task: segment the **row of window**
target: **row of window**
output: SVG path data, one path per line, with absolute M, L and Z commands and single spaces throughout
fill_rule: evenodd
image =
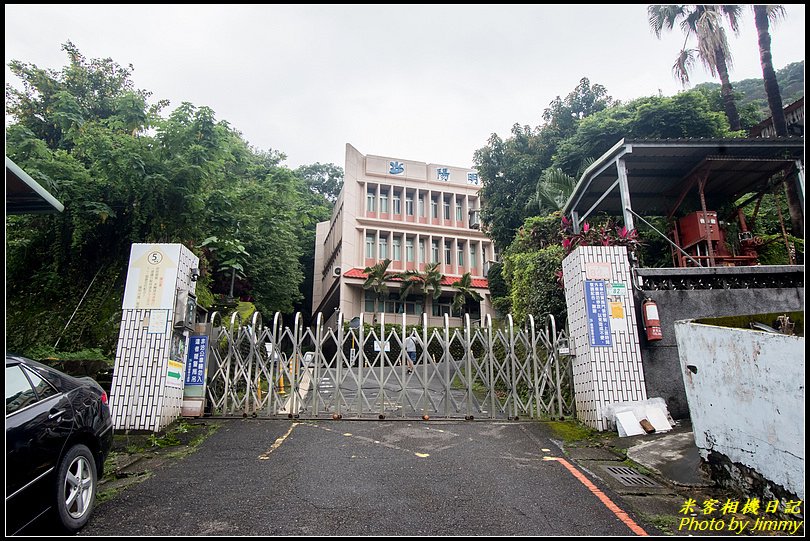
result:
M 379 211 L 382 213 L 389 213 L 389 197 L 387 192 L 381 192 L 379 196 Z M 377 207 L 376 204 L 377 199 L 375 191 L 367 191 L 367 206 L 366 208 L 368 212 L 376 212 Z M 395 215 L 402 214 L 402 203 L 400 194 L 395 192 L 392 201 L 392 210 Z M 408 216 L 414 216 L 414 199 L 413 195 L 406 195 L 405 202 L 405 214 Z M 430 203 L 431 218 L 439 219 L 439 203 L 438 198 L 431 198 Z M 461 199 L 455 200 L 455 220 L 459 222 L 463 221 L 463 208 Z M 451 201 L 446 198 L 443 202 L 443 217 L 446 221 L 451 219 Z M 417 198 L 417 209 L 419 217 L 426 217 L 425 198 Z
M 378 299 L 373 291 L 366 290 L 365 295 L 364 310 L 368 313 L 380 312 L 398 314 L 419 315 L 423 312 L 424 296 L 420 295 L 409 295 L 404 301 L 399 299 L 399 293 L 389 293 L 385 299 Z M 432 315 L 438 317 L 446 314 L 455 317 L 460 317 L 464 311 L 453 311 L 452 306 L 452 297 L 441 297 L 431 302 Z M 473 301 L 468 301 L 466 309 L 472 318 L 480 317 L 480 303 Z
M 378 255 L 375 254 L 375 247 L 377 243 L 375 235 L 366 235 L 365 244 L 365 258 L 370 259 L 390 259 L 397 261 L 402 261 L 402 251 L 401 238 L 393 237 L 391 244 L 391 253 L 390 257 L 388 237 L 380 236 L 378 246 Z M 413 238 L 406 238 L 405 243 L 405 262 L 414 262 L 414 242 Z M 456 264 L 464 267 L 465 243 L 459 241 L 456 248 Z M 432 240 L 431 245 L 431 262 L 440 262 L 440 246 L 438 240 Z M 451 241 L 444 241 L 444 263 L 448 265 L 453 264 Z M 428 263 L 426 256 L 426 248 L 427 244 L 425 239 L 419 239 L 419 256 L 418 263 Z M 470 243 L 469 248 L 471 267 L 477 269 L 477 245 Z

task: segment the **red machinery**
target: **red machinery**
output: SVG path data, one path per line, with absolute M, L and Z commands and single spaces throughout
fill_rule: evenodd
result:
M 695 266 L 694 260 L 699 262 L 701 266 L 741 266 L 758 264 L 756 250 L 759 240 L 748 231 L 741 209 L 739 215 L 741 230 L 740 236 L 741 254 L 733 254 L 728 250 L 725 233 L 715 211 L 696 211 L 680 218 L 673 232 L 675 243 L 691 256 L 692 260 L 681 252 L 674 252 L 676 265 L 681 267 Z

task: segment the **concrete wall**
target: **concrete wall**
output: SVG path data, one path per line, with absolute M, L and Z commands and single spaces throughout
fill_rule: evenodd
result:
M 132 245 L 122 310 L 122 316 L 110 395 L 110 409 L 116 430 L 143 430 L 157 432 L 179 417 L 182 405 L 188 329 L 178 333 L 173 326 L 175 322 L 183 319 L 183 313 L 177 313 L 178 298 L 186 299 L 186 292 L 195 293 L 196 283 L 191 280 L 191 269 L 199 266 L 199 259 L 185 246 L 178 244 L 146 244 L 136 243 Z M 176 357 L 172 359 L 172 346 L 175 336 L 182 337 L 182 347 Z
M 648 396 L 665 398 L 670 413 L 675 419 L 689 418 L 689 410 L 680 371 L 678 352 L 673 325 L 678 320 L 760 313 L 804 310 L 803 266 L 783 267 L 771 267 L 761 266 L 705 269 L 638 269 L 638 273 L 646 282 L 646 288 L 635 292 L 638 307 L 646 296 L 656 301 L 662 325 L 663 339 L 657 342 L 647 342 L 644 328 L 640 328 L 642 360 Z M 715 280 L 734 280 L 732 288 L 724 289 L 720 281 L 718 289 L 688 289 L 692 287 L 706 287 L 706 278 L 701 278 L 701 272 Z M 761 286 L 785 284 L 800 278 L 803 287 L 761 287 Z M 683 289 L 650 289 L 664 283 Z M 786 280 L 777 276 L 795 276 Z
M 577 248 L 563 260 L 563 270 L 568 318 L 577 419 L 597 430 L 606 430 L 610 425 L 607 418 L 607 406 L 614 403 L 647 399 L 639 346 L 634 298 L 630 293 L 632 280 L 626 247 L 583 246 Z M 601 290 L 605 294 L 591 295 L 594 304 L 589 307 L 586 297 L 587 288 Z
M 711 452 L 724 454 L 733 462 L 740 463 L 757 471 L 766 478 L 804 500 L 804 465 L 805 389 L 804 338 L 744 329 L 729 328 L 678 320 L 674 325 L 679 354 L 679 364 L 688 400 L 696 443 L 704 459 Z

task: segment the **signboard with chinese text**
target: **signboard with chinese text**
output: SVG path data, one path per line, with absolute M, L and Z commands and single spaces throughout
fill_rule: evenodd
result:
M 611 347 L 612 345 L 609 309 L 606 292 L 605 282 L 597 280 L 585 280 L 585 292 L 586 310 L 588 321 L 589 342 L 592 347 Z
M 208 336 L 202 335 L 196 335 L 189 338 L 189 342 L 188 355 L 186 364 L 185 383 L 186 386 L 200 386 L 204 384 L 205 378 L 205 364 L 208 341 Z
M 132 244 L 126 286 L 122 305 L 122 309 L 174 309 L 174 303 L 181 244 Z

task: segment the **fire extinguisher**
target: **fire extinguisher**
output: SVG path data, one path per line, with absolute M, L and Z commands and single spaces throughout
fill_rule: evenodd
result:
M 663 338 L 657 304 L 651 298 L 647 298 L 643 301 L 642 308 L 642 316 L 648 342 L 649 341 L 657 341 Z

